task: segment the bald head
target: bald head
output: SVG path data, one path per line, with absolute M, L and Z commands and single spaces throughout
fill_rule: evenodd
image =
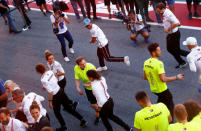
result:
M 182 104 L 177 104 L 174 109 L 174 114 L 177 120 L 180 121 L 187 120 L 187 116 L 188 116 L 185 106 Z

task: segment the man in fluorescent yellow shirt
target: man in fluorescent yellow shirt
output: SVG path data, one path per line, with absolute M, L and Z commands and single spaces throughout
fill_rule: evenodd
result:
M 147 94 L 143 91 L 139 91 L 135 96 L 138 103 L 144 109 L 142 109 L 135 114 L 134 126 L 136 129 L 136 131 L 167 131 L 169 124 L 170 121 L 172 121 L 172 118 L 168 109 L 163 103 L 153 104 L 151 104 L 150 100 Z
M 178 122 L 174 124 L 170 124 L 168 128 L 168 131 L 201 131 L 201 125 L 195 122 L 188 122 L 187 119 L 188 115 L 184 105 L 183 104 L 179 104 L 175 106 L 174 110 L 174 114 Z
M 94 110 L 96 110 L 98 106 L 97 103 L 96 99 L 92 92 L 92 88 L 90 82 L 90 81 L 87 76 L 87 71 L 90 70 L 96 70 L 96 68 L 93 64 L 89 63 L 87 63 L 84 57 L 78 57 L 76 60 L 77 65 L 74 68 L 75 77 L 75 81 L 77 92 L 81 95 L 83 95 L 83 93 L 81 89 L 80 88 L 80 80 L 84 83 L 83 86 L 85 90 L 85 92 L 87 96 L 88 101 L 90 102 L 91 106 Z M 98 124 L 100 119 L 98 118 L 100 117 L 97 117 L 94 122 L 95 126 L 96 125 Z
M 158 103 L 161 102 L 165 104 L 168 108 L 169 109 L 172 116 L 173 116 L 173 111 L 174 105 L 172 95 L 167 87 L 166 82 L 169 82 L 177 80 L 181 80 L 185 77 L 184 76 L 183 74 L 179 74 L 175 76 L 169 77 L 168 78 L 165 74 L 164 65 L 162 61 L 158 60 L 159 57 L 161 57 L 161 51 L 159 46 L 157 43 L 153 43 L 148 46 L 148 49 L 151 55 L 151 58 L 150 58 L 144 62 L 144 72 L 143 77 L 144 79 L 149 81 L 151 91 L 156 95 L 158 96 Z
M 199 104 L 195 101 L 191 99 L 186 101 L 185 100 L 184 105 L 188 114 L 187 120 L 193 122 L 195 122 L 201 125 L 201 105 Z

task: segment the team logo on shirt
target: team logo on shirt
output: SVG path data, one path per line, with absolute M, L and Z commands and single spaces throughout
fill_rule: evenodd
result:
M 186 131 L 187 129 L 188 128 L 183 128 L 183 131 Z

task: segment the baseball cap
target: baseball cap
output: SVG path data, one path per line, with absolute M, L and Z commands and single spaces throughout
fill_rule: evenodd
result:
M 183 45 L 196 45 L 197 43 L 197 41 L 195 37 L 190 37 L 186 38 L 186 39 L 183 43 Z
M 84 22 L 84 26 L 86 26 L 90 25 L 91 21 L 90 19 L 86 18 L 82 21 Z

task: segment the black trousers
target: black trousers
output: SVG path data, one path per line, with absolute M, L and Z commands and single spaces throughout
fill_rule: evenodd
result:
M 148 12 L 148 8 L 149 0 L 135 0 L 135 1 L 137 4 L 139 11 L 139 12 L 141 15 L 144 22 L 146 21 L 147 18 L 149 18 Z M 144 16 L 145 16 L 145 17 L 144 18 Z M 146 19 L 145 18 L 146 16 Z
M 99 64 L 102 68 L 103 67 L 105 66 L 104 59 L 106 59 L 106 61 L 113 62 L 124 62 L 124 57 L 115 57 L 110 55 L 110 53 L 109 49 L 108 44 L 107 45 L 101 48 L 97 48 L 97 55 L 99 60 Z
M 95 0 L 85 0 L 86 9 L 88 18 L 90 19 L 91 17 L 90 16 L 91 12 L 90 14 L 91 7 L 92 5 L 93 13 L 93 17 L 97 17 L 96 14 L 96 5 Z
M 139 14 L 139 8 L 136 2 L 136 0 L 130 0 L 129 3 L 130 5 L 130 9 L 133 10 L 134 10 L 134 6 L 136 10 L 136 14 Z
M 58 85 L 63 89 L 65 88 L 66 84 L 66 80 L 65 76 L 62 80 L 58 81 Z
M 63 106 L 65 111 L 66 111 L 75 117 L 79 120 L 81 121 L 83 118 L 77 111 L 72 109 L 72 104 L 71 99 L 70 101 L 68 97 L 65 93 L 61 88 L 57 94 L 53 96 L 53 100 L 52 102 L 53 106 L 53 110 L 55 115 L 59 122 L 62 127 L 66 125 L 64 120 L 60 112 L 61 105 Z
M 180 36 L 180 31 L 178 30 L 177 32 L 170 34 L 168 34 L 166 39 L 167 41 L 167 50 L 170 54 L 174 55 L 173 56 L 179 64 L 182 64 L 186 62 L 180 57 L 183 56 L 187 56 L 190 52 L 180 49 L 180 40 L 181 34 Z
M 120 119 L 120 118 L 113 114 L 114 103 L 112 99 L 113 98 L 109 98 L 107 102 L 105 103 L 101 109 L 100 113 L 100 117 L 103 123 L 107 130 L 108 131 L 113 131 L 112 126 L 110 124 L 108 119 L 110 119 L 116 123 L 121 126 L 127 131 L 131 130 L 130 129 L 130 127 Z
M 171 92 L 170 93 L 169 89 L 166 90 L 161 93 L 155 93 L 158 97 L 157 103 L 161 102 L 165 104 L 169 110 L 172 117 L 173 119 L 174 115 L 173 113 L 174 105 L 173 98 Z
M 27 26 L 31 25 L 31 22 L 25 11 L 24 5 L 22 4 L 21 4 L 17 7 L 20 12 L 24 18 L 25 21 Z

